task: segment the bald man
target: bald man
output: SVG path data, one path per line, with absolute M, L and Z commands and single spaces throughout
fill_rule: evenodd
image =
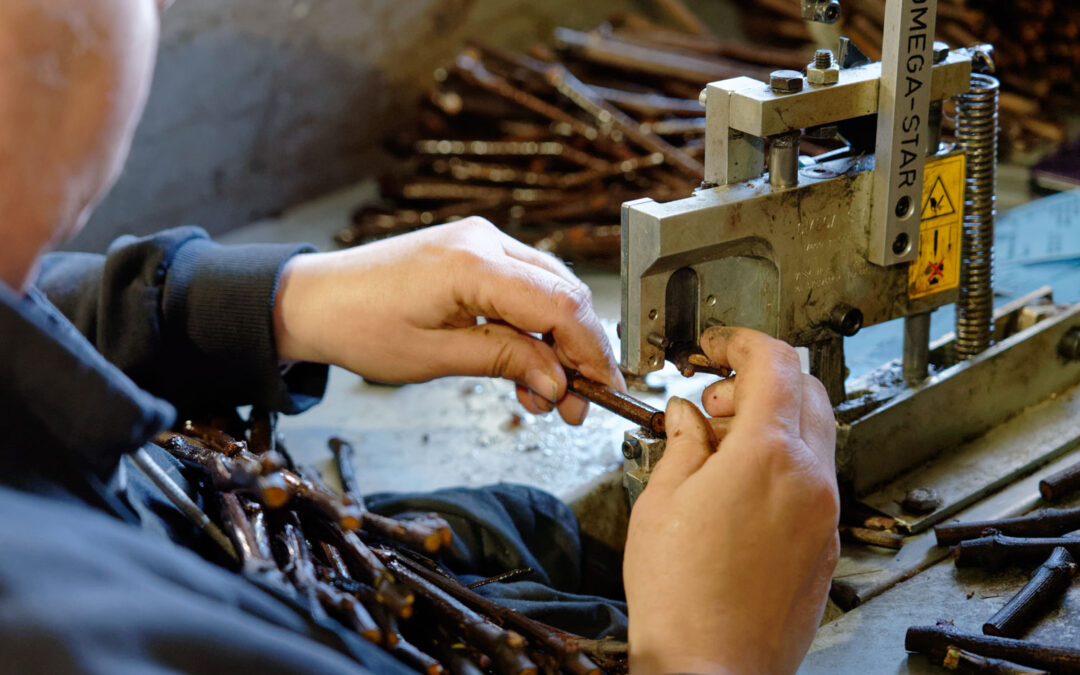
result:
M 147 441 L 185 412 L 252 404 L 291 414 L 318 402 L 330 363 L 382 381 L 417 382 L 454 374 L 500 376 L 515 381 L 520 404 L 537 415 L 556 410 L 570 425 L 582 422 L 588 405 L 566 391 L 563 364 L 616 387 L 624 387 L 585 288 L 560 262 L 514 241 L 483 220 L 469 219 L 342 252 L 316 253 L 304 245 L 221 247 L 195 227 L 118 240 L 105 255 L 45 253 L 79 229 L 120 172 L 149 87 L 163 2 L 148 0 L 4 0 L 0 5 L 0 360 L 0 662 L 11 672 L 328 672 L 406 672 L 405 666 L 283 590 L 231 573 L 187 549 L 200 547 L 194 531 L 124 457 L 142 445 L 185 487 L 183 470 Z M 541 492 L 511 486 L 377 500 L 371 507 L 394 513 L 419 503 L 455 514 L 455 546 L 446 563 L 464 577 L 510 558 L 535 562 L 535 577 L 489 591 L 503 602 L 594 634 L 630 635 L 632 672 L 790 672 L 798 666 L 820 618 L 837 551 L 833 416 L 820 383 L 802 373 L 791 347 L 749 330 L 711 329 L 701 340 L 706 354 L 740 373 L 704 390 L 706 416 L 685 400 L 668 403 L 669 448 L 632 515 L 623 568 L 626 603 L 587 596 L 582 574 L 590 559 L 567 507 Z M 533 336 L 551 334 L 550 346 Z

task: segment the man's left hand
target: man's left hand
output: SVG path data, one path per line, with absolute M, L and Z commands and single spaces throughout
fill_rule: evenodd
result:
M 288 262 L 282 276 L 274 310 L 275 334 L 280 358 L 337 364 L 366 377 L 385 382 L 419 382 L 450 375 L 498 376 L 517 382 L 519 401 L 532 413 L 548 412 L 557 406 L 565 421 L 579 425 L 587 412 L 587 401 L 566 392 L 565 364 L 590 378 L 624 390 L 625 385 L 593 307 L 589 289 L 557 259 L 512 239 L 481 218 L 470 218 L 338 252 L 299 255 Z M 536 335 L 550 335 L 550 345 Z

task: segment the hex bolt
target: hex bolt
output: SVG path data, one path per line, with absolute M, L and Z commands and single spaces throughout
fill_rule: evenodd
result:
M 815 51 L 814 63 L 814 67 L 821 69 L 826 69 L 833 65 L 833 55 L 831 51 L 827 49 L 819 49 Z
M 1075 326 L 1067 330 L 1060 340 L 1057 348 L 1058 354 L 1068 361 L 1080 360 L 1080 326 Z
M 790 70 L 775 70 L 770 75 L 770 85 L 774 93 L 781 94 L 787 94 L 799 92 L 803 89 L 804 78 L 798 71 Z
M 629 460 L 636 460 L 639 456 L 640 458 L 641 450 L 640 442 L 635 438 L 628 438 L 622 442 L 622 453 L 625 458 Z

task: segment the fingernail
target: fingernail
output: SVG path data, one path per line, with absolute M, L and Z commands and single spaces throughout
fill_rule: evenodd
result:
M 538 395 L 534 392 L 530 391 L 529 393 L 531 401 L 535 407 L 545 412 L 545 413 L 550 412 L 554 409 L 554 404 L 541 396 Z
M 728 326 L 711 326 L 706 329 L 702 336 L 702 341 L 727 340 L 734 333 L 735 328 Z
M 568 424 L 575 425 L 579 425 L 583 423 L 588 411 L 588 401 L 576 395 L 570 394 L 566 399 L 562 405 L 561 409 L 564 419 Z
M 669 431 L 679 427 L 683 424 L 686 418 L 686 406 L 691 405 L 688 400 L 678 397 L 672 397 L 668 402 L 665 413 L 665 426 Z
M 558 401 L 558 386 L 555 380 L 541 370 L 531 370 L 526 373 L 525 382 L 531 391 L 553 404 Z

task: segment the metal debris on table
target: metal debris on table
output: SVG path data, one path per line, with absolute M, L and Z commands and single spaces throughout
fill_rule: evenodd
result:
M 316 617 L 334 619 L 420 673 L 488 673 L 534 675 L 539 672 L 584 675 L 626 671 L 626 642 L 584 639 L 531 619 L 479 595 L 445 571 L 433 557 L 452 543 L 452 532 L 447 522 L 435 513 L 404 520 L 369 512 L 357 490 L 351 446 L 337 438 L 330 441 L 343 487 L 341 495 L 325 485 L 315 472 L 296 471 L 278 440 L 271 413 L 255 409 L 246 425 L 237 418 L 212 424 L 184 423 L 181 432 L 164 432 L 154 442 L 201 476 L 203 511 L 192 502 L 184 511 L 225 553 L 222 563 L 266 586 L 294 591 Z M 143 471 L 165 474 L 151 457 Z M 508 569 L 498 580 L 528 572 Z
M 617 270 L 619 263 L 621 206 L 623 202 L 645 197 L 664 202 L 689 196 L 703 179 L 705 112 L 698 100 L 701 89 L 712 80 L 748 75 L 766 81 L 773 65 L 795 67 L 808 61 L 806 50 L 762 49 L 747 44 L 716 39 L 679 0 L 656 0 L 654 14 L 668 18 L 670 29 L 637 14 L 620 14 L 591 32 L 557 28 L 552 46 L 539 45 L 524 53 L 473 43 L 444 68 L 437 70 L 417 127 L 390 143 L 401 159 L 398 169 L 381 180 L 383 203 L 358 209 L 351 227 L 337 234 L 339 243 L 352 245 L 471 215 L 484 216 L 512 235 L 571 262 Z M 802 146 L 808 153 L 836 147 L 832 142 L 808 139 Z

